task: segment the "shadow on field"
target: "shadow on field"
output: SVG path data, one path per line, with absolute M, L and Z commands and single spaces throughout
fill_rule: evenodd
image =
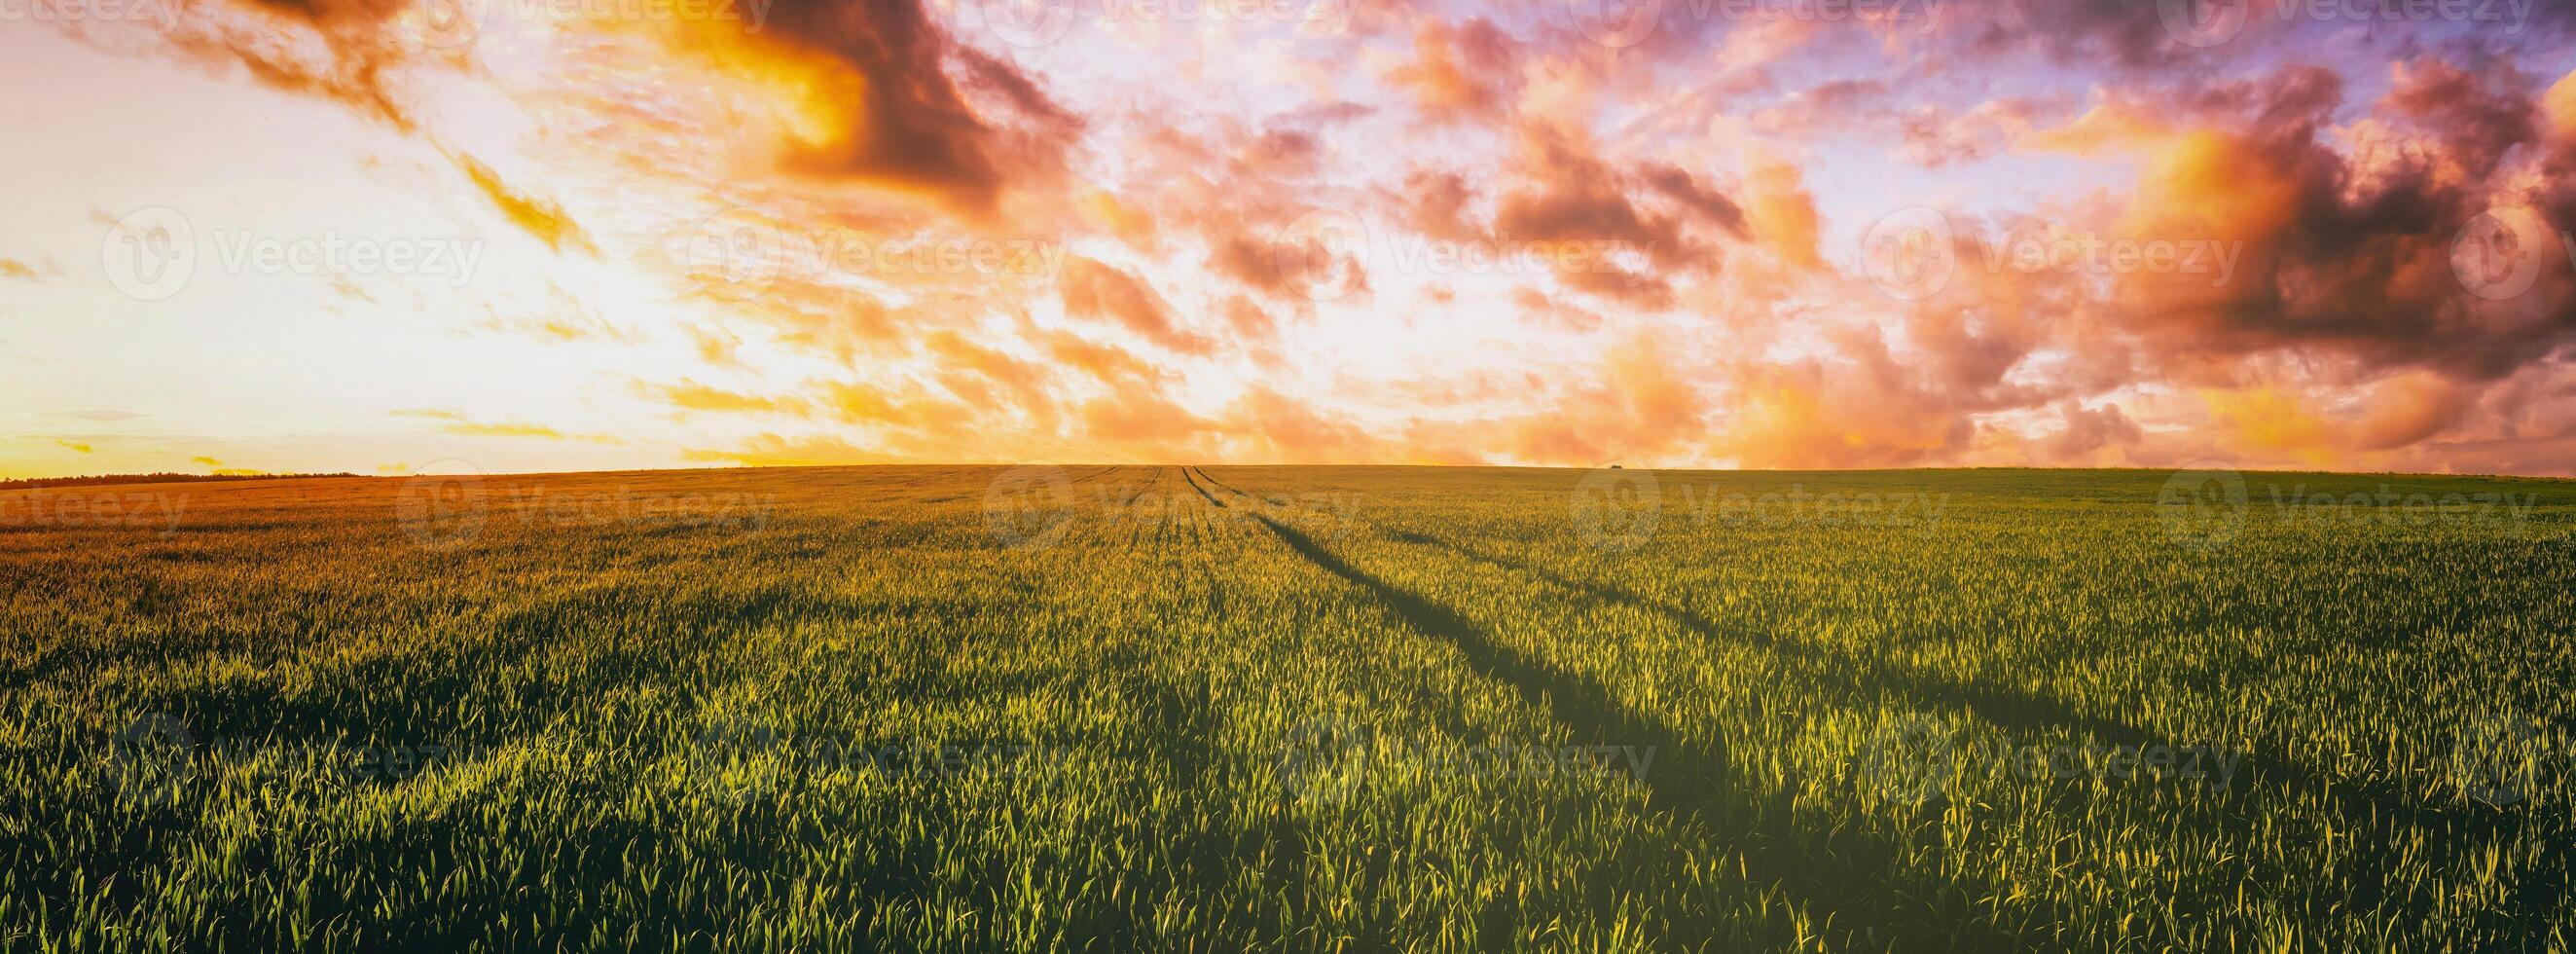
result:
M 1736 783 L 1725 751 L 1682 737 L 1658 722 L 1629 713 L 1601 686 L 1578 675 L 1551 670 L 1494 641 L 1456 611 L 1384 582 L 1344 562 L 1301 533 L 1262 514 L 1255 518 L 1309 562 L 1369 591 L 1416 632 L 1453 643 L 1479 674 L 1511 686 L 1527 703 L 1548 712 L 1579 739 L 1602 744 L 1647 745 L 1666 755 L 1668 770 L 1652 779 L 1638 778 L 1652 808 L 1684 820 L 1740 849 L 1749 878 L 1758 885 L 1775 885 L 1806 902 L 1817 922 L 1838 933 L 1866 931 L 1900 948 L 1920 947 L 1927 939 L 1905 937 L 1900 929 L 1939 923 L 1930 899 L 1941 896 L 1994 897 L 1993 887 L 1957 880 L 1928 885 L 1896 868 L 1887 846 L 1861 836 L 1833 838 L 1797 829 L 1790 820 L 1794 792 L 1785 791 L 1758 804 L 1748 803 L 1747 788 Z M 2043 945 L 2046 936 L 1988 923 L 1995 936 L 1974 941 L 1981 947 Z M 1890 905 L 1901 898 L 1925 906 L 1919 918 L 1900 919 Z M 1943 944 L 1971 941 L 1952 937 Z
M 1708 641 L 1728 641 L 1744 644 L 1805 667 L 1807 675 L 1859 699 L 1882 690 L 1910 709 L 1929 711 L 1954 705 L 1966 708 L 1979 719 L 2007 729 L 2034 733 L 2060 729 L 2111 743 L 2135 745 L 2162 741 L 2144 728 L 2114 719 L 2085 715 L 2056 700 L 2036 695 L 2012 694 L 1844 658 L 1807 645 L 1784 642 L 1760 631 L 1725 628 L 1692 609 L 1605 583 L 1573 579 L 1528 562 L 1496 557 L 1438 537 L 1381 527 L 1390 538 L 1403 543 L 1433 547 L 1467 559 L 1536 578 L 1602 602 L 1642 609 L 1663 615 L 1693 635 Z M 1842 663 L 1860 663 L 1865 669 L 1857 674 L 1837 666 Z
M 1496 557 L 1438 537 L 1380 526 L 1380 530 L 1398 542 L 1436 548 L 1467 559 L 1536 578 L 1601 601 L 1659 613 L 1701 639 L 1738 641 L 1800 665 L 1809 679 L 1860 700 L 1885 693 L 1910 710 L 1928 712 L 1957 707 L 1994 726 L 2034 736 L 2061 731 L 2106 745 L 2133 747 L 2175 744 L 2143 726 L 2079 712 L 2060 700 L 2041 695 L 2001 691 L 1832 654 L 1810 646 L 1786 643 L 1761 632 L 1723 627 L 1691 609 L 1605 583 L 1572 579 L 1531 563 Z M 2374 819 L 2394 828 L 2422 830 L 2431 846 L 2431 863 L 2446 868 L 2496 844 L 2510 841 L 2521 822 L 2511 811 L 2433 804 L 2397 786 L 2335 778 L 2301 762 L 2258 751 L 2238 753 L 2246 770 L 2228 781 L 2228 801 L 2214 801 L 2193 827 L 2197 832 L 2241 842 L 2252 838 L 2257 821 L 2247 800 L 2260 790 L 2315 793 L 2346 819 Z M 2369 875 L 2335 902 L 2376 903 L 2387 888 L 2379 879 L 2407 860 L 2401 848 L 2386 840 L 2363 840 L 2354 870 Z M 2528 882 L 2520 886 L 2520 908 L 2538 918 L 2567 886 L 2560 880 Z M 2085 786 L 2069 786 L 2055 795 L 2057 808 L 2083 816 L 2098 790 Z
M 2230 781 L 2224 798 L 2211 799 L 2186 825 L 2193 834 L 2239 842 L 2254 841 L 2274 823 L 2256 816 L 2258 792 L 2321 799 L 2336 814 L 2382 832 L 2412 830 L 2426 836 L 2419 847 L 2387 838 L 2361 838 L 2341 888 L 2284 900 L 2310 917 L 2326 917 L 2341 906 L 2377 904 L 2389 889 L 2387 876 L 2411 864 L 2455 870 L 2495 847 L 2510 846 L 2529 819 L 2514 810 L 2438 804 L 2397 785 L 2337 778 L 2297 760 L 2262 752 L 2238 752 L 2245 769 Z M 1918 712 L 1962 709 L 1983 722 L 2028 736 L 2060 732 L 2114 746 L 2173 744 L 2143 726 L 2078 711 L 2058 698 L 1988 688 L 1853 658 L 1715 622 L 1690 608 L 1604 582 L 1575 579 L 1533 563 L 1491 555 L 1454 541 L 1371 523 L 1395 542 L 1429 548 L 1545 582 L 1598 601 L 1654 612 L 1701 639 L 1748 645 L 1789 663 L 1820 690 L 1858 700 L 1881 698 Z M 1560 718 L 1574 725 L 1614 726 L 1625 737 L 1673 743 L 1670 732 L 1641 718 L 1625 718 L 1599 687 L 1533 666 L 1486 639 L 1455 613 L 1383 583 L 1341 562 L 1302 535 L 1265 518 L 1264 522 L 1313 562 L 1375 591 L 1420 629 L 1453 639 L 1481 666 L 1533 696 L 1553 695 Z M 2561 877 L 2530 878 L 2517 885 L 2515 903 L 2528 925 L 2540 925 L 2572 879 Z M 2109 788 L 2069 784 L 2052 793 L 2054 809 L 2081 817 L 2122 783 L 2112 778 Z M 1672 744 L 1666 748 L 1708 768 L 1708 776 L 1691 782 L 1724 791 L 1724 753 Z M 1200 471 L 1207 484 L 1245 499 L 1257 499 Z M 2260 860 L 2247 858 L 2231 877 L 2250 877 Z M 1764 833 L 1794 839 L 1802 833 Z

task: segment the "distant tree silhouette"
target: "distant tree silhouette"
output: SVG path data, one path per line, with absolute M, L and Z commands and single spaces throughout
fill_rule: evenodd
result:
M 304 474 L 234 474 L 210 475 L 164 472 L 141 474 L 121 474 L 0 480 L 0 490 L 144 483 L 207 482 L 334 477 L 355 477 L 359 475 L 347 472 Z

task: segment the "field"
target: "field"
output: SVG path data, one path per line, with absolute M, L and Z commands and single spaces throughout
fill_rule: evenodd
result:
M 0 493 L 0 942 L 13 949 L 531 948 L 1205 950 L 2567 950 L 2576 936 L 2576 790 L 2566 769 L 2576 721 L 2576 484 L 2521 479 L 1985 470 L 1840 473 L 1072 466 L 1057 468 L 884 467 L 86 487 Z

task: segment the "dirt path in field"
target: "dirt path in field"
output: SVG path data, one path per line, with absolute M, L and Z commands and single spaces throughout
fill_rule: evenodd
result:
M 1193 468 L 1184 467 L 1179 469 L 1182 477 L 1188 482 L 1190 487 L 1212 506 L 1220 509 L 1227 508 L 1226 504 L 1209 494 L 1207 490 L 1199 485 L 1198 480 L 1191 477 L 1190 473 Z M 1205 476 L 1202 470 L 1200 476 Z
M 1196 841 L 1174 845 L 1174 853 L 1190 862 L 1213 891 L 1226 885 L 1236 868 L 1247 865 L 1260 870 L 1262 882 L 1274 894 L 1285 898 L 1304 894 L 1310 881 L 1304 865 L 1312 850 L 1304 828 L 1293 814 L 1274 811 L 1258 829 L 1259 835 L 1242 841 Z M 1223 720 L 1216 710 L 1212 693 L 1205 692 L 1184 701 L 1204 711 L 1199 720 L 1186 728 L 1201 757 L 1186 763 L 1187 780 L 1181 791 L 1198 791 L 1214 772 L 1204 754 L 1217 751 Z M 1187 465 L 1158 470 L 1158 483 L 1177 479 L 1198 495 L 1208 507 L 1188 510 L 1194 544 L 1204 544 L 1224 536 L 1232 521 L 1217 512 L 1230 510 L 1225 502 L 1209 494 Z M 1225 587 L 1212 560 L 1194 559 L 1197 569 L 1209 586 L 1208 617 L 1223 617 L 1226 613 Z M 1380 887 L 1387 872 L 1384 863 L 1371 868 L 1370 891 Z M 1175 500 L 1187 500 L 1174 489 Z

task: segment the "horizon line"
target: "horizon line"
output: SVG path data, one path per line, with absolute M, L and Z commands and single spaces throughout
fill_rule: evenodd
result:
M 2200 470 L 2220 470 L 2244 474 L 2293 474 L 2350 477 L 2488 479 L 2576 482 L 2576 476 L 2474 472 L 2355 471 L 2247 466 L 2197 467 L 2093 467 L 1978 465 L 1858 468 L 1631 467 L 1619 462 L 1587 467 L 1566 465 L 1377 463 L 1163 463 L 947 461 L 822 464 L 747 464 L 640 468 L 458 473 L 382 473 L 334 472 L 231 474 L 192 474 L 181 472 L 88 474 L 0 478 L 0 493 L 81 487 L 106 487 L 164 483 L 236 484 L 258 482 L 349 480 L 404 480 L 445 477 L 506 478 L 728 473 L 733 472 L 930 468 L 1107 467 L 1200 467 L 1309 469 L 1508 470 L 1589 472 L 1619 469 L 1651 473 L 1855 475 L 1983 471 L 2080 474 L 2179 473 Z M 2208 459 L 2194 464 L 2224 462 Z

